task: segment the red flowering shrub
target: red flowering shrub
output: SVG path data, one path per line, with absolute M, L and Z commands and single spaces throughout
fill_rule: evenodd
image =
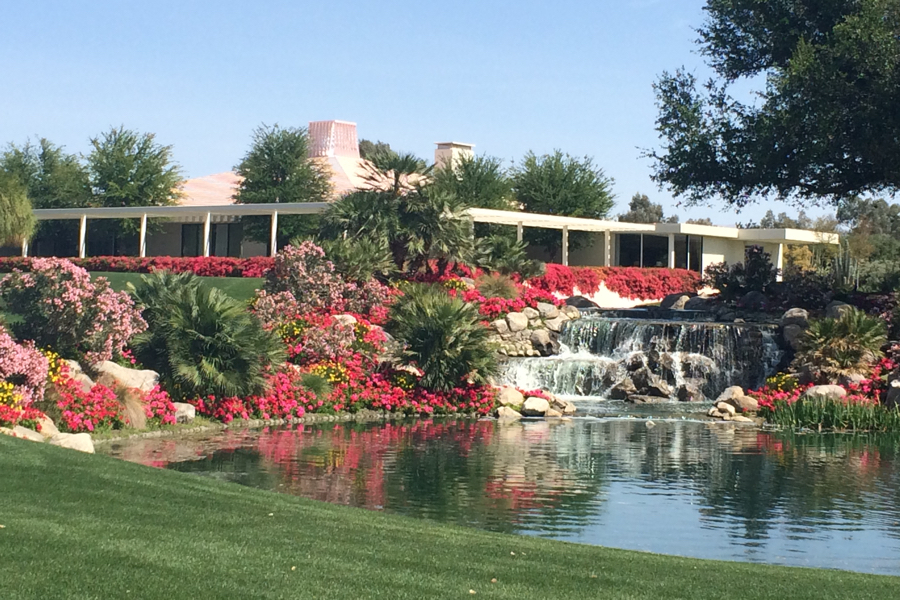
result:
M 19 425 L 36 431 L 40 431 L 40 427 L 37 420 L 43 416 L 40 411 L 32 407 L 15 407 L 3 404 L 0 404 L 0 427 L 13 428 Z
M 545 275 L 529 280 L 529 285 L 547 292 L 571 296 L 577 286 L 580 293 L 590 295 L 599 290 L 601 283 L 621 297 L 648 300 L 660 299 L 672 293 L 697 291 L 703 283 L 700 274 L 689 270 L 679 269 L 620 267 L 578 267 L 572 268 L 557 264 L 548 264 Z
M 74 264 L 89 271 L 106 272 L 148 273 L 158 270 L 167 270 L 178 273 L 191 272 L 200 276 L 225 277 L 264 277 L 274 264 L 274 258 L 265 256 L 245 258 L 221 257 L 170 257 L 166 256 L 141 258 L 112 256 L 110 257 L 92 257 L 81 259 L 70 259 Z M 0 273 L 7 273 L 17 269 L 25 272 L 30 271 L 34 258 L 12 257 L 0 258 Z
M 476 289 L 462 291 L 455 289 L 451 289 L 447 292 L 452 296 L 459 296 L 466 302 L 479 304 L 479 313 L 489 321 L 499 319 L 511 312 L 519 312 L 527 307 L 535 308 L 539 302 L 561 305 L 563 301 L 548 292 L 538 288 L 528 287 L 516 283 L 520 295 L 513 299 L 509 299 L 496 297 L 492 298 L 486 298 Z
M 62 417 L 59 426 L 61 431 L 76 433 L 85 432 L 93 432 L 98 430 L 121 429 L 124 425 L 124 417 L 121 406 L 114 391 L 103 385 L 95 384 L 88 393 L 82 389 L 81 384 L 63 373 L 54 384 L 58 398 L 57 405 L 62 412 Z
M 157 425 L 167 425 L 176 423 L 176 409 L 169 395 L 157 385 L 151 391 L 146 393 L 143 397 L 145 413 L 149 423 Z

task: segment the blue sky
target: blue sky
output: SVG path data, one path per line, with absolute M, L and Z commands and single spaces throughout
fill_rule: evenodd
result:
M 476 143 L 476 151 L 516 162 L 529 150 L 542 154 L 557 148 L 576 156 L 590 155 L 615 180 L 616 212 L 623 212 L 631 196 L 639 190 L 684 218 L 706 216 L 723 225 L 759 217 L 766 207 L 751 208 L 738 216 L 720 206 L 675 209 L 673 199 L 650 180 L 650 162 L 640 158 L 640 149 L 656 146 L 653 82 L 661 72 L 685 65 L 705 78 L 706 71 L 693 43 L 703 18 L 703 0 L 538 1 L 534 0 L 459 0 L 439 3 L 390 0 L 379 2 L 230 1 L 74 2 L 32 0 L 5 7 L 0 25 L 0 66 L 5 90 L 0 95 L 0 142 L 22 143 L 31 136 L 44 136 L 72 152 L 87 153 L 89 138 L 115 125 L 156 133 L 159 142 L 170 145 L 188 178 L 232 169 L 248 149 L 251 132 L 259 123 L 304 126 L 311 120 L 343 119 L 358 122 L 359 137 L 389 142 L 394 148 L 432 158 L 434 142 L 452 140 Z

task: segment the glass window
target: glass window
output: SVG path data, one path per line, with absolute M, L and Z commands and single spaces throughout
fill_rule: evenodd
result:
M 668 267 L 668 236 L 643 235 L 643 254 L 642 267 Z
M 181 255 L 185 257 L 193 257 L 200 256 L 201 238 L 202 237 L 201 224 L 182 224 L 181 249 Z
M 677 234 L 679 235 L 675 235 L 675 268 L 682 269 L 688 269 L 688 240 L 689 236 Z
M 688 268 L 693 271 L 701 272 L 702 256 L 702 237 L 698 236 L 688 236 Z
M 641 264 L 641 234 L 617 234 L 618 266 L 630 266 L 639 267 Z

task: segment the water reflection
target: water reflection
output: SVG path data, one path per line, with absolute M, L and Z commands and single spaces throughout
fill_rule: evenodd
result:
M 900 574 L 900 438 L 893 436 L 790 435 L 695 421 L 658 421 L 650 428 L 644 419 L 578 419 L 566 422 L 531 421 L 502 426 L 490 421 L 418 422 L 403 424 L 281 428 L 261 431 L 225 431 L 208 438 L 131 440 L 100 446 L 101 450 L 125 459 L 325 501 L 508 532 L 533 534 L 581 542 L 673 554 Z

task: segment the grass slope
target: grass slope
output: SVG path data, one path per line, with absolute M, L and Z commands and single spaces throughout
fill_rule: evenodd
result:
M 490 533 L 320 503 L 170 471 L 165 471 L 0 436 L 0 561 L 0 597 L 6 600 L 139 598 L 165 600 L 219 598 L 425 599 L 478 597 L 523 600 L 561 598 L 711 598 L 836 599 L 900 597 L 900 578 L 695 560 L 570 544 L 534 538 Z
M 243 301 L 249 300 L 255 296 L 255 292 L 263 286 L 265 279 L 261 278 L 215 277 L 199 277 L 203 281 L 213 287 L 217 287 L 236 299 Z M 125 290 L 129 282 L 137 286 L 140 282 L 140 273 L 102 272 L 91 272 L 92 277 L 102 276 L 108 279 L 112 288 L 117 291 Z

